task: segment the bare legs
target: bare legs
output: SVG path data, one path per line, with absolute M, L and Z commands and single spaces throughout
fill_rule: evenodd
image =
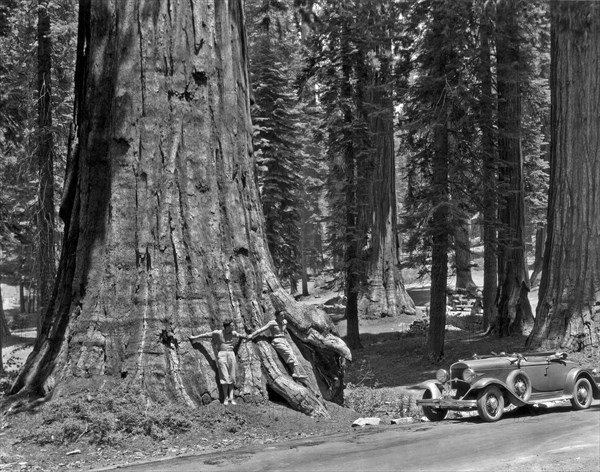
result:
M 234 384 L 222 384 L 223 386 L 224 397 L 223 404 L 225 405 L 230 404 L 235 405 L 236 403 L 234 399 Z

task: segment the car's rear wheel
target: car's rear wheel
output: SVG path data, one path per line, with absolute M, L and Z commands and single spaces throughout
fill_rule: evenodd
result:
M 501 390 L 497 387 L 492 385 L 485 388 L 478 394 L 477 403 L 477 408 L 479 416 L 484 420 L 488 422 L 493 422 L 497 421 L 502 417 L 504 409 L 504 398 Z
M 571 399 L 571 403 L 574 409 L 581 410 L 589 408 L 592 402 L 593 394 L 592 387 L 588 379 L 584 378 L 579 378 L 576 382 L 574 387 L 573 396 Z
M 514 394 L 522 400 L 522 401 L 527 402 L 531 396 L 532 390 L 531 382 L 528 375 L 522 371 L 518 370 L 513 372 L 508 376 L 507 380 L 507 384 Z
M 444 420 L 447 415 L 448 410 L 442 409 L 426 406 L 422 406 L 423 412 L 426 418 L 433 422 L 438 421 Z M 429 399 L 433 398 L 432 392 L 429 389 L 424 392 L 422 399 Z

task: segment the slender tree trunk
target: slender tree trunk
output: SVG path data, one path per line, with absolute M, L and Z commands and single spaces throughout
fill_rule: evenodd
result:
M 363 347 L 360 341 L 358 307 L 359 285 L 359 266 L 358 243 L 356 239 L 356 224 L 357 220 L 356 209 L 356 190 L 352 175 L 354 175 L 349 173 L 346 185 L 346 242 L 344 262 L 346 268 L 345 272 L 346 288 L 346 303 L 345 314 L 347 326 L 346 344 L 352 349 L 359 349 Z M 349 165 L 354 164 L 354 160 L 350 157 L 346 162 L 346 171 L 354 173 L 354 168 L 348 168 Z
M 529 347 L 586 351 L 597 357 L 600 347 L 600 192 L 600 103 L 600 3 L 591 1 L 580 2 L 556 1 L 551 4 L 552 19 L 551 110 L 550 189 L 548 211 L 548 233 L 535 324 L 527 342 Z
M 120 381 L 140 389 L 149 400 L 165 399 L 199 406 L 220 397 L 214 366 L 216 353 L 204 346 L 194 348 L 187 340 L 188 336 L 220 327 L 224 318 L 231 318 L 238 332 L 251 332 L 272 318 L 275 309 L 287 308 L 295 346 L 305 349 L 300 359 L 309 377 L 306 387 L 293 381 L 268 341 L 242 342 L 238 352 L 240 367 L 235 393 L 242 398 L 267 399 L 267 386 L 300 412 L 328 416 L 322 398 L 340 401 L 343 384 L 343 363 L 351 355 L 345 344 L 332 333 L 332 325 L 320 310 L 302 310 L 277 280 L 265 241 L 264 226 L 252 156 L 245 30 L 242 1 L 120 2 L 81 0 L 80 7 L 75 114 L 77 143 L 70 157 L 60 214 L 66 224 L 56 285 L 35 347 L 11 390 L 10 402 L 67 393 L 71 384 L 102 390 Z
M 538 285 L 538 279 L 542 271 L 544 251 L 546 240 L 547 228 L 546 224 L 542 223 L 538 223 L 536 230 L 535 252 L 533 269 L 530 281 L 532 287 Z
M 54 211 L 54 149 L 52 125 L 52 113 L 51 62 L 52 45 L 50 19 L 48 9 L 48 0 L 38 0 L 38 80 L 37 84 L 38 100 L 38 168 L 39 180 L 37 221 L 39 278 L 40 312 L 44 311 L 47 307 L 51 297 L 55 274 Z M 41 322 L 38 322 L 38 335 L 41 328 Z
M 307 253 L 310 249 L 308 242 L 308 221 L 309 215 L 307 210 L 303 207 L 301 210 L 301 222 L 300 220 L 301 228 L 301 278 L 302 296 L 309 296 L 308 283 L 308 262 Z
M 20 282 L 19 285 L 19 302 L 20 310 L 21 314 L 26 312 L 26 306 L 24 282 L 24 278 L 22 277 Z
M 446 122 L 434 125 L 433 185 L 437 196 L 436 206 L 433 211 L 432 234 L 432 256 L 431 279 L 429 340 L 429 354 L 434 360 L 439 361 L 444 357 L 444 348 L 446 317 L 448 265 L 449 238 L 448 227 L 448 132 Z M 442 110 L 440 114 L 445 118 Z
M 500 336 L 523 332 L 524 326 L 533 324 L 533 316 L 528 297 L 530 288 L 526 259 L 524 233 L 525 224 L 524 213 L 524 187 L 522 171 L 521 134 L 521 115 L 519 55 L 519 32 L 517 16 L 520 6 L 519 0 L 506 0 L 498 3 L 497 35 L 498 91 L 498 143 L 500 166 L 499 172 L 501 185 L 502 202 L 499 213 L 501 224 L 498 256 L 499 268 L 497 328 Z
M 353 99 L 351 82 L 352 72 L 352 65 L 350 57 L 349 45 L 345 40 L 342 46 L 343 52 L 342 74 L 344 78 L 341 91 L 342 109 L 346 145 L 344 146 L 345 200 L 344 268 L 346 301 L 345 314 L 347 326 L 346 342 L 351 349 L 358 349 L 362 348 L 360 340 L 358 308 L 358 300 L 360 288 L 360 276 L 362 263 L 359 252 L 358 236 L 359 232 L 358 223 L 358 207 L 357 194 L 358 182 L 356 156 L 354 142 L 355 138 L 352 134 L 353 114 L 350 104 Z M 348 38 L 348 25 L 343 24 L 343 37 Z

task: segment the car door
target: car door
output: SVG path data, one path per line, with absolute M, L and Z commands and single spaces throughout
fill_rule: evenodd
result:
M 564 359 L 560 359 L 550 358 L 547 363 L 548 363 L 547 370 L 547 391 L 562 391 L 564 388 L 567 374 L 571 367 L 571 366 L 567 364 Z

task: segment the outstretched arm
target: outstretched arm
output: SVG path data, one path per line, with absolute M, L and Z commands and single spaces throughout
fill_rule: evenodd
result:
M 264 325 L 263 327 L 259 328 L 249 335 L 248 338 L 250 340 L 257 336 L 259 334 L 266 331 L 268 329 L 275 323 L 277 323 L 275 321 L 271 321 Z
M 209 332 L 199 334 L 194 336 L 189 336 L 189 338 L 187 338 L 191 341 L 200 338 L 209 338 L 211 337 L 219 331 L 217 330 Z

